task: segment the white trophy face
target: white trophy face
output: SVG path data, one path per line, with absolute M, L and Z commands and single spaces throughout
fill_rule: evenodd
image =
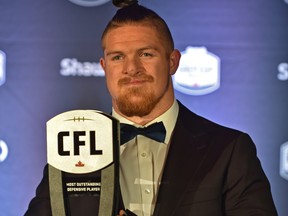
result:
M 92 172 L 100 170 L 104 168 L 113 162 L 113 130 L 112 119 L 98 111 L 92 110 L 76 110 L 74 111 L 69 111 L 56 116 L 47 122 L 47 150 L 48 164 L 62 171 L 70 173 L 80 174 Z

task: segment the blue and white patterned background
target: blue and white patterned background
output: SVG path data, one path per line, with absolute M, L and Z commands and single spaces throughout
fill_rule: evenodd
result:
M 109 0 L 28 0 L 24 1 L 18 0 L 8 1 L 0 0 L 0 216 L 10 216 L 23 215 L 42 177 L 42 171 L 46 161 L 46 121 L 62 112 L 75 109 L 96 109 L 110 113 L 111 103 L 99 61 L 102 53 L 100 43 L 101 33 L 116 9 Z M 288 139 L 288 2 L 284 0 L 256 0 L 250 1 L 236 0 L 232 1 L 226 0 L 186 0 L 176 1 L 154 0 L 141 0 L 141 4 L 149 7 L 159 13 L 167 22 L 170 27 L 175 40 L 175 45 L 189 61 L 184 62 L 187 74 L 199 81 L 183 88 L 193 89 L 194 93 L 188 94 L 175 90 L 177 98 L 190 109 L 198 114 L 224 125 L 245 131 L 251 135 L 256 144 L 263 167 L 271 183 L 273 196 L 280 216 L 288 216 L 288 144 L 284 145 Z M 194 95 L 202 89 L 201 82 L 207 71 L 213 73 L 218 87 L 207 94 Z M 205 50 L 218 62 L 217 66 L 209 64 Z M 187 47 L 192 47 L 193 55 L 183 54 Z M 78 5 L 82 2 L 96 5 L 91 7 Z M 205 51 L 201 59 L 197 51 Z M 204 65 L 194 60 L 203 59 Z M 280 166 L 283 172 L 280 176 Z

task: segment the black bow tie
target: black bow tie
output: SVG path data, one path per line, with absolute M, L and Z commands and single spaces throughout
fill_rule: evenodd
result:
M 127 142 L 132 139 L 136 136 L 138 135 L 142 135 L 159 142 L 164 142 L 166 134 L 166 131 L 163 122 L 158 122 L 153 124 L 152 124 L 147 127 L 141 128 L 133 127 L 135 126 L 127 124 L 121 123 L 120 125 L 121 137 L 121 145 Z

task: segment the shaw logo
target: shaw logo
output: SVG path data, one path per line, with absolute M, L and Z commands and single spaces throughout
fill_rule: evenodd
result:
M 3 83 L 4 85 L 5 79 L 6 69 L 5 65 L 6 67 L 6 57 L 5 53 L 0 50 L 0 87 Z
M 71 2 L 78 5 L 88 7 L 98 6 L 106 3 L 110 1 L 111 0 L 68 0 Z
M 179 67 L 177 71 L 173 77 L 173 81 L 175 89 L 183 93 L 191 95 L 202 95 L 210 93 L 216 90 L 220 87 L 220 61 L 219 57 L 207 51 L 206 47 L 194 47 L 188 46 L 185 51 L 181 53 L 182 55 L 180 61 Z
M 0 140 L 0 163 L 4 161 L 5 161 L 6 157 L 7 159 L 8 153 L 8 148 L 6 143 L 2 140 Z
M 83 76 L 87 77 L 94 76 L 103 77 L 106 75 L 105 74 L 100 64 L 101 63 L 91 62 L 80 62 L 75 58 L 65 58 L 61 60 L 60 67 L 61 65 L 60 74 L 63 76 Z
M 280 176 L 287 180 L 288 180 L 288 141 L 283 144 L 282 145 L 280 151 Z

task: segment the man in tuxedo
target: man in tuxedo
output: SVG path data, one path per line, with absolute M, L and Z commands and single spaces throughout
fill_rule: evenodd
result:
M 208 216 L 233 215 L 242 216 L 247 215 L 272 216 L 277 215 L 271 194 L 269 183 L 263 171 L 259 160 L 256 155 L 255 145 L 247 134 L 221 126 L 195 114 L 190 111 L 175 99 L 171 76 L 176 72 L 181 55 L 179 51 L 175 49 L 170 31 L 164 20 L 153 11 L 137 4 L 119 9 L 107 26 L 102 36 L 103 56 L 100 61 L 106 75 L 107 86 L 112 99 L 112 115 L 122 123 L 121 132 L 121 137 L 125 137 L 120 148 L 120 184 L 121 192 L 120 215 L 124 215 L 130 212 L 140 216 L 182 216 L 204 215 Z M 45 171 L 45 175 L 37 190 L 36 196 L 30 203 L 27 215 L 49 215 L 50 208 L 47 175 Z M 156 137 L 149 136 L 142 133 L 143 128 L 157 128 Z M 137 129 L 131 129 L 131 125 L 137 127 L 139 134 L 136 133 Z M 130 136 L 125 135 L 126 130 L 130 131 Z

